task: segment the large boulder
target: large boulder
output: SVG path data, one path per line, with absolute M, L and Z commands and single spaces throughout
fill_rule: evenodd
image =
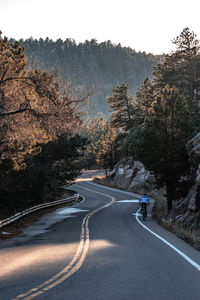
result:
M 146 193 L 150 194 L 155 187 L 155 183 L 156 183 L 154 175 L 149 172 L 151 171 L 146 170 L 144 166 L 140 163 L 140 168 L 135 167 L 136 174 L 135 175 L 129 187 L 130 190 L 134 192 L 136 192 L 140 194 Z M 139 162 L 136 161 L 136 166 L 138 166 Z
M 187 150 L 190 158 L 191 168 L 193 168 L 197 170 L 200 163 L 200 133 L 198 133 L 195 137 L 190 140 L 186 145 Z
M 183 206 L 183 211 L 182 215 L 178 221 L 182 223 L 184 226 L 189 227 L 198 227 L 199 220 L 200 204 L 200 133 L 198 133 L 195 137 L 188 142 L 186 146 L 188 151 L 190 161 L 191 165 L 191 175 L 193 178 L 193 185 L 192 187 L 186 196 L 181 202 L 182 202 L 186 205 Z
M 113 180 L 113 184 L 123 189 L 128 189 L 132 180 L 134 173 L 133 168 L 134 162 L 132 158 L 128 158 L 128 159 L 121 160 L 114 168 L 113 172 L 112 173 Z M 110 173 L 109 175 L 111 175 Z
M 155 176 L 150 171 L 146 169 L 142 163 L 138 161 L 134 161 L 132 157 L 130 157 L 122 160 L 116 164 L 114 168 L 108 175 L 109 175 L 107 179 L 111 184 L 123 189 L 125 189 L 141 194 L 146 193 L 150 195 L 155 188 L 156 183 Z

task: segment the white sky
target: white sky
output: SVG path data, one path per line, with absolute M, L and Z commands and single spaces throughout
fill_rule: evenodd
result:
M 49 37 L 54 40 L 61 38 L 64 40 L 67 38 L 73 38 L 77 42 L 83 42 L 95 38 L 100 42 L 110 39 L 112 43 L 121 43 L 122 46 L 128 46 L 137 51 L 142 51 L 158 54 L 167 53 L 175 48 L 170 41 L 182 32 L 183 28 L 188 27 L 198 35 L 196 36 L 200 39 L 200 0 L 106 0 L 0 0 L 0 29 L 7 38 L 12 37 L 16 39 L 33 37 L 37 39 Z

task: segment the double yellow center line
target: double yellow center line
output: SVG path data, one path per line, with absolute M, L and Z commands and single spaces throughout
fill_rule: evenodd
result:
M 69 264 L 62 270 L 54 276 L 48 280 L 34 288 L 29 290 L 25 293 L 21 294 L 11 300 L 24 299 L 29 300 L 34 298 L 42 294 L 61 283 L 68 278 L 78 270 L 79 270 L 83 263 L 87 254 L 89 247 L 89 221 L 90 217 L 99 211 L 113 204 L 116 200 L 115 198 L 107 194 L 91 190 L 86 188 L 79 185 L 79 187 L 92 192 L 105 196 L 111 199 L 111 201 L 104 205 L 100 207 L 93 210 L 85 216 L 82 222 L 81 229 L 80 242 L 77 250 L 73 258 Z

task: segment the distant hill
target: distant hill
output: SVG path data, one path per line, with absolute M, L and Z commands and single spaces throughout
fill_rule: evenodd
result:
M 157 63 L 161 61 L 162 56 L 157 56 L 143 52 L 137 52 L 131 48 L 123 47 L 119 44 L 117 45 L 113 44 L 109 41 L 99 43 L 94 39 L 77 44 L 74 40 L 68 39 L 64 41 L 60 39 L 53 41 L 48 38 L 36 40 L 31 38 L 26 40 L 20 40 L 20 44 L 25 47 L 25 51 L 27 58 L 30 63 L 34 62 L 47 71 L 51 71 L 55 67 L 59 69 L 64 79 L 72 79 L 76 85 L 83 85 L 88 89 L 94 85 L 100 90 L 98 94 L 92 97 L 88 109 L 90 118 L 102 115 L 107 118 L 109 114 L 106 98 L 112 94 L 111 89 L 114 86 L 121 83 L 128 83 L 129 89 L 129 93 L 134 96 L 138 87 L 146 77 L 152 78 L 152 68 L 157 65 Z

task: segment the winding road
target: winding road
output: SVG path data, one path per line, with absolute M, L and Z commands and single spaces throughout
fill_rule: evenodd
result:
M 73 185 L 73 189 L 83 196 L 84 200 L 70 209 L 60 209 L 48 215 L 46 219 L 56 219 L 59 214 L 63 217 L 49 228 L 28 238 L 22 235 L 0 244 L 0 300 L 20 299 L 77 300 L 81 299 L 94 300 L 130 300 L 200 300 L 200 253 L 186 243 L 151 220 L 150 211 L 147 220 L 143 222 L 138 212 L 138 195 L 128 192 L 98 185 L 92 182 L 90 173 L 86 173 Z M 41 226 L 45 222 L 41 220 Z

